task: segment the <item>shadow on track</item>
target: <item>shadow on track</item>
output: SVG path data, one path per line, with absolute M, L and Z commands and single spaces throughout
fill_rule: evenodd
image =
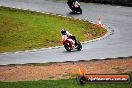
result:
M 73 53 L 83 51 L 81 50 L 71 50 L 73 51 L 68 52 L 70 51 L 62 51 L 65 53 Z
M 72 12 L 70 12 L 66 15 L 69 16 L 80 15 L 81 15 L 83 14 Z

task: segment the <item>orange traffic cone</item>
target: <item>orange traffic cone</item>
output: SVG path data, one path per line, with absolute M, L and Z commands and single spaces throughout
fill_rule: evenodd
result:
M 98 20 L 98 24 L 97 24 L 99 28 L 102 27 L 102 23 L 100 17 Z

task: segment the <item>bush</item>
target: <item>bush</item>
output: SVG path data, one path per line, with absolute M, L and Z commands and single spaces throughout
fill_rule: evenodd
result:
M 132 7 L 132 0 L 113 0 L 113 4 L 117 4 L 124 5 L 131 5 Z
M 80 0 L 80 1 L 88 3 L 87 2 L 102 3 L 107 3 L 112 4 L 125 5 L 132 6 L 132 0 Z

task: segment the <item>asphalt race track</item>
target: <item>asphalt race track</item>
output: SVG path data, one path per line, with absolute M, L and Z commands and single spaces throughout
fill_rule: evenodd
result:
M 96 23 L 98 22 L 98 18 L 100 18 L 102 19 L 102 23 L 107 26 L 111 28 L 109 29 L 114 31 L 113 34 L 99 41 L 83 44 L 83 48 L 82 51 L 66 52 L 67 51 L 63 48 L 53 49 L 48 49 L 40 50 L 33 52 L 10 53 L 5 54 L 1 53 L 0 56 L 0 65 L 13 64 L 35 63 L 54 62 L 73 61 L 83 60 L 100 59 L 108 58 L 125 57 L 132 56 L 132 7 L 115 6 L 99 4 L 91 4 L 81 3 L 82 11 L 83 9 L 83 13 L 82 15 L 76 14 L 77 15 L 70 13 L 71 11 L 68 7 L 66 3 L 58 2 L 54 2 L 50 0 L 0 0 L 0 4 L 1 6 L 5 6 L 19 8 L 32 10 L 51 13 L 60 14 L 64 16 L 67 16 L 81 19 L 85 19 L 89 21 L 92 21 Z

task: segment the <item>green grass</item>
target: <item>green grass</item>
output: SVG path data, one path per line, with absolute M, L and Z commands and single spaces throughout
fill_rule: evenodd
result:
M 64 79 L 60 80 L 46 80 L 32 81 L 17 82 L 0 82 L 0 88 L 132 88 L 132 82 L 129 84 L 130 83 L 126 84 L 122 84 L 124 83 L 118 84 L 120 83 L 116 84 L 89 84 L 79 85 L 76 81 L 75 79 Z
M 87 83 L 83 85 L 78 84 L 76 80 L 77 79 L 62 79 L 58 80 L 46 80 L 30 81 L 26 81 L 10 82 L 0 82 L 0 88 L 132 88 L 132 84 L 131 80 L 130 83 L 123 83 L 125 84 L 121 83 L 113 83 L 115 84 L 109 83 L 104 84 L 102 83 L 89 83 L 89 84 Z M 132 79 L 132 73 L 131 71 L 127 73 L 122 73 L 125 74 L 129 74 Z
M 0 7 L 0 52 L 14 51 L 23 50 L 30 50 L 30 49 L 46 47 L 52 46 L 61 45 L 60 39 L 61 39 L 60 29 L 65 28 L 73 34 L 77 36 L 78 40 L 85 41 L 85 40 L 89 40 L 102 36 L 106 33 L 106 30 L 102 28 L 98 28 L 97 25 L 89 23 L 90 22 L 85 22 L 73 19 L 66 18 L 50 15 L 28 11 L 19 10 L 15 9 L 6 8 L 4 7 Z

